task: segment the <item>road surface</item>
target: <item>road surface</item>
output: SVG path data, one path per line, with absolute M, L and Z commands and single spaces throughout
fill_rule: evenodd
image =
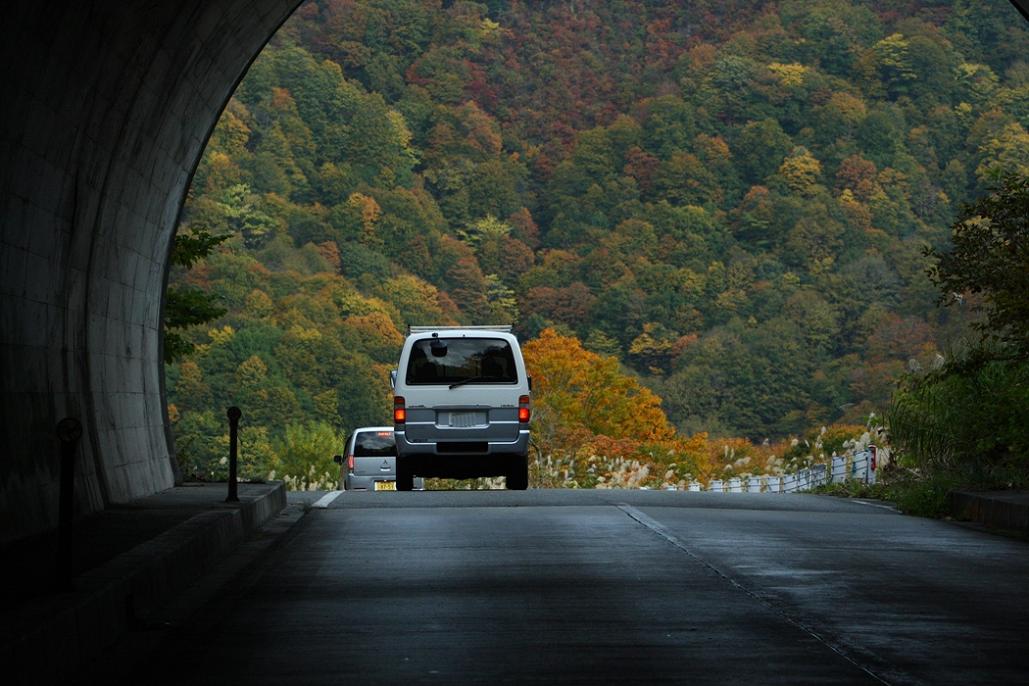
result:
M 883 506 L 818 496 L 625 491 L 531 491 L 348 493 L 307 514 L 284 541 L 232 583 L 232 592 L 174 631 L 161 650 L 144 665 L 147 680 L 192 684 L 659 684 L 1029 684 L 1029 545 L 949 523 L 902 516 Z

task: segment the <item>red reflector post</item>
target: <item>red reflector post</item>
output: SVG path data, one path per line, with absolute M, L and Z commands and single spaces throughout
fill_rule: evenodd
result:
M 402 424 L 406 422 L 406 416 L 405 399 L 399 396 L 395 396 L 394 401 L 394 405 L 393 416 L 395 424 Z
M 524 395 L 519 397 L 519 403 L 518 418 L 520 423 L 526 423 L 530 421 L 531 416 L 530 403 L 530 399 L 528 395 Z

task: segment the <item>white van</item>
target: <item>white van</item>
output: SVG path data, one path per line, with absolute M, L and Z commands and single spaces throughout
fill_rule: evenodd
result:
M 414 475 L 425 477 L 473 478 L 484 476 L 506 476 L 508 489 L 527 489 L 531 381 L 527 374 L 517 339 L 507 326 L 481 327 L 411 327 L 401 353 L 398 368 L 391 375 L 394 392 L 394 428 L 397 450 L 397 490 L 411 490 Z

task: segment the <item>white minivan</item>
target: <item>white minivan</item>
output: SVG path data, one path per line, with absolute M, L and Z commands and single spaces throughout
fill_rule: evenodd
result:
M 391 375 L 394 392 L 394 429 L 397 451 L 397 490 L 411 490 L 414 476 L 428 477 L 473 478 L 484 476 L 507 476 L 507 489 L 527 489 L 531 381 L 527 374 L 517 339 L 507 326 L 479 327 L 411 327 L 401 353 L 398 368 Z

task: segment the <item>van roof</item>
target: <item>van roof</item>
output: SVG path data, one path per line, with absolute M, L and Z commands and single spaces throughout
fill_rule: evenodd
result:
M 381 432 L 385 431 L 394 432 L 394 426 L 377 426 L 369 427 L 359 427 L 353 430 L 352 434 L 367 432 Z
M 517 346 L 518 340 L 514 333 L 495 330 L 488 330 L 482 329 L 472 330 L 457 328 L 439 328 L 408 334 L 407 342 L 427 339 L 431 337 L 454 339 L 464 338 L 469 339 L 503 339 Z
M 458 326 L 449 325 L 439 326 L 415 326 L 409 325 L 408 330 L 408 335 L 420 333 L 443 332 L 451 333 L 486 332 L 492 332 L 511 333 L 512 329 L 512 325 L 492 325 Z

